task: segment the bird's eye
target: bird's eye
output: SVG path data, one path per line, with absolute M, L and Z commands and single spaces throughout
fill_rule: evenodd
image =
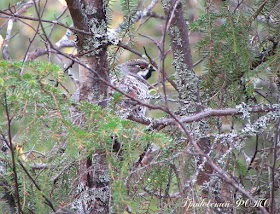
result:
M 147 67 L 144 65 L 140 65 L 140 69 L 145 69 Z

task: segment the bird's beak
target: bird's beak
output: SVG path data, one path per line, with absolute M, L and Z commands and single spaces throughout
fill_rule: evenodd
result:
M 151 65 L 149 70 L 152 72 L 157 70 L 152 66 Z

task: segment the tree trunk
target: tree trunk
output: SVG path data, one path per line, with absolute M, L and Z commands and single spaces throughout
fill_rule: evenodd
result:
M 103 107 L 107 107 L 107 87 L 106 83 L 109 79 L 109 72 L 107 58 L 107 46 L 108 46 L 106 38 L 107 34 L 107 13 L 106 15 L 107 4 L 100 0 L 84 0 L 80 1 L 76 0 L 66 0 L 68 5 L 69 10 L 75 27 L 88 33 L 76 32 L 78 40 L 77 45 L 81 63 L 79 66 L 79 88 L 76 92 L 80 100 L 86 100 L 92 103 L 96 103 Z M 84 159 L 80 161 L 80 177 L 76 199 L 74 204 L 79 213 L 110 213 L 110 205 L 109 205 L 111 193 L 110 192 L 109 181 L 110 181 L 107 167 L 105 151 L 99 150 L 94 152 L 90 157 L 84 157 Z M 87 118 L 83 118 L 79 122 L 81 126 L 86 119 Z
M 188 31 L 182 3 L 179 1 L 174 0 L 170 0 L 168 4 L 163 4 L 165 15 L 167 16 L 170 23 L 169 32 L 171 42 L 171 46 L 173 55 L 173 62 L 175 66 L 176 72 L 176 81 L 179 92 L 179 100 L 186 100 L 188 104 L 182 104 L 179 109 L 177 113 L 181 115 L 187 115 L 191 113 L 197 113 L 201 111 L 199 88 L 200 90 L 200 84 L 199 80 L 194 71 L 192 59 L 191 47 L 189 41 L 189 33 Z M 180 182 L 179 186 L 181 190 L 180 192 L 183 193 L 184 191 L 184 187 L 188 178 L 187 176 L 186 159 L 184 152 L 179 159 L 177 166 L 180 176 Z M 205 163 L 202 171 L 199 171 L 197 178 L 197 183 L 201 186 L 205 181 L 209 181 L 208 173 L 212 174 L 213 170 L 208 163 Z M 207 125 L 202 121 L 188 128 L 192 130 L 198 129 L 194 132 L 196 136 L 193 136 L 195 140 L 196 140 L 207 132 Z M 199 145 L 203 151 L 207 154 L 210 149 L 210 144 L 208 138 L 199 138 Z M 197 165 L 201 164 L 200 160 Z

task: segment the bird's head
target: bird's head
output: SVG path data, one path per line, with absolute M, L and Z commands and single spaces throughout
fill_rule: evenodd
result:
M 142 59 L 133 59 L 135 60 L 130 60 L 120 65 L 120 69 L 125 73 L 133 76 L 137 75 L 141 77 L 146 80 L 148 80 L 151 76 L 153 71 L 155 71 L 154 67 L 151 65 L 146 61 Z

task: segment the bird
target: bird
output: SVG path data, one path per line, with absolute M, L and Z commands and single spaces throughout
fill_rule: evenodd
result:
M 150 64 L 150 63 L 143 59 L 135 59 L 127 61 L 121 64 L 117 67 L 120 72 L 120 78 L 114 77 L 111 83 L 123 92 L 138 100 L 148 103 L 150 102 L 149 87 L 147 80 L 151 77 L 153 72 L 157 70 Z M 117 92 L 117 96 L 115 96 L 115 103 L 118 107 L 116 111 L 119 116 L 124 119 L 129 119 L 129 116 L 133 115 L 135 117 L 145 117 L 146 111 L 147 108 L 136 101 Z M 137 168 L 149 164 L 153 158 L 155 158 L 157 153 L 159 153 L 159 147 L 154 143 L 149 143 L 146 147 L 141 155 L 134 165 L 132 171 Z M 123 151 L 122 147 L 122 143 L 119 141 L 117 136 L 112 136 L 113 142 L 113 150 L 118 156 L 121 160 Z M 135 180 L 136 182 L 140 180 L 142 176 L 141 173 L 136 175 Z
M 114 77 L 111 83 L 123 92 L 138 100 L 148 103 L 150 102 L 149 87 L 147 80 L 151 77 L 153 72 L 157 70 L 150 64 L 150 63 L 143 59 L 135 59 L 127 61 L 121 64 L 117 67 L 120 72 L 120 78 Z M 129 116 L 133 115 L 133 117 L 145 117 L 146 111 L 147 108 L 136 101 L 119 93 L 118 92 L 114 99 L 117 106 L 118 106 L 116 111 L 119 116 L 124 119 L 129 119 Z M 155 155 L 159 150 L 158 146 L 153 143 L 149 143 L 140 156 L 136 163 L 134 164 L 133 169 L 146 165 L 152 160 Z M 122 155 L 122 143 L 119 141 L 117 136 L 113 136 L 113 151 L 121 157 Z M 140 180 L 141 176 L 137 174 L 135 180 Z
M 124 62 L 117 67 L 120 72 L 120 77 L 114 77 L 111 83 L 123 92 L 138 100 L 140 100 L 146 103 L 150 102 L 149 88 L 147 80 L 151 77 L 155 69 L 150 63 L 143 59 L 135 59 Z M 114 102 L 117 107 L 117 111 L 118 115 L 125 119 L 132 115 L 139 117 L 145 116 L 147 108 L 145 106 L 141 105 L 137 101 L 130 99 L 132 98 L 127 97 L 121 93 L 117 93 L 114 97 L 114 92 L 110 94 L 112 94 L 114 98 Z

